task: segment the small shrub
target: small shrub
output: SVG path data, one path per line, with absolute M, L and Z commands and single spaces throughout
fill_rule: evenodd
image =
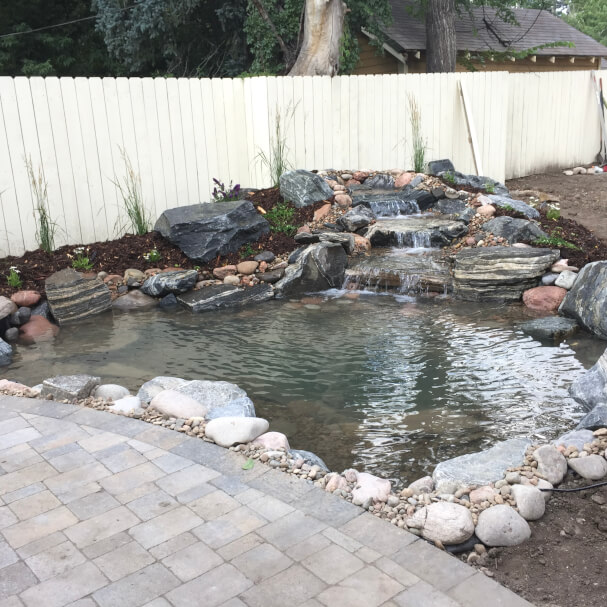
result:
M 17 267 L 11 266 L 9 269 L 9 273 L 7 277 L 7 283 L 10 287 L 19 289 L 22 285 L 22 281 L 19 275 L 20 273 Z
M 75 257 L 72 258 L 72 267 L 77 270 L 83 270 L 88 271 L 93 268 L 93 264 L 88 256 L 85 255 L 85 247 L 79 247 L 74 249 L 74 253 Z
M 144 259 L 149 262 L 153 262 L 152 263 L 160 261 L 162 258 L 162 254 L 155 248 L 151 250 L 148 253 L 143 255 Z
M 152 222 L 150 215 L 144 205 L 143 197 L 141 189 L 141 179 L 138 173 L 134 169 L 124 149 L 120 148 L 121 155 L 125 166 L 126 174 L 121 182 L 117 177 L 113 182 L 118 189 L 123 201 L 123 204 L 131 230 L 138 235 L 145 235 L 151 230 Z M 123 231 L 120 227 L 118 231 Z
M 35 174 L 31 157 L 25 161 L 30 181 L 30 187 L 35 200 L 34 214 L 37 220 L 36 238 L 41 249 L 50 255 L 55 250 L 55 236 L 57 225 L 52 219 L 49 210 L 47 184 L 41 168 Z
M 239 200 L 241 191 L 240 183 L 232 187 L 232 181 L 227 188 L 224 183 L 213 177 L 213 182 L 216 184 L 212 192 L 213 202 L 223 202 L 233 200 Z
M 443 180 L 448 183 L 452 185 L 455 185 L 456 181 L 454 173 L 451 171 L 447 171 L 442 174 L 442 176 Z
M 292 223 L 294 217 L 295 211 L 287 202 L 280 202 L 267 212 L 264 218 L 270 223 L 271 231 L 276 232 L 283 233 L 289 236 L 293 236 L 296 233 L 297 229 Z
M 483 185 L 485 191 L 490 194 L 494 194 L 495 192 L 495 183 L 491 182 L 487 182 L 489 183 L 485 183 L 484 186 Z

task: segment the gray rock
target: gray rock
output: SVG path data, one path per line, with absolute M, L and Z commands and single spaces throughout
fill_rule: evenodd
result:
M 0 320 L 10 316 L 18 310 L 18 306 L 8 298 L 4 296 L 0 296 Z
M 509 192 L 506 186 L 490 178 L 485 176 L 467 175 L 457 171 L 452 171 L 443 171 L 437 175 L 454 188 L 468 187 L 494 193 L 501 196 L 508 196 Z
M 17 341 L 19 337 L 19 329 L 13 327 L 6 330 L 4 334 L 4 339 L 7 343 L 8 342 L 12 343 Z M 0 346 L 0 350 L 2 349 Z
M 289 452 L 290 456 L 295 460 L 299 459 L 303 459 L 305 463 L 311 466 L 317 466 L 323 470 L 329 473 L 329 468 L 321 458 L 315 454 L 311 452 L 305 450 L 295 449 L 290 449 Z
M 551 443 L 557 447 L 562 445 L 566 448 L 573 446 L 579 451 L 583 450 L 585 443 L 590 443 L 595 439 L 592 431 L 585 429 L 576 430 L 577 429 L 562 435 Z
M 442 159 L 428 162 L 427 167 L 427 174 L 429 175 L 436 176 L 443 172 L 451 172 L 455 173 L 455 167 L 450 159 Z
M 513 199 L 507 196 L 502 195 L 496 194 L 492 194 L 488 196 L 491 200 L 491 204 L 504 208 L 505 207 L 510 207 L 515 211 L 524 215 L 530 219 L 538 219 L 540 215 L 538 211 L 529 205 L 522 201 Z
M 338 220 L 339 224 L 343 226 L 348 232 L 355 232 L 360 229 L 368 226 L 375 219 L 375 215 L 370 209 L 363 205 L 358 205 L 351 209 L 341 217 Z
M 114 300 L 112 304 L 113 309 L 125 311 L 148 308 L 156 305 L 157 301 L 155 298 L 145 294 L 141 291 L 137 289 L 129 292 L 126 294 Z
M 296 170 L 284 173 L 280 178 L 280 192 L 284 199 L 290 202 L 298 208 L 306 207 L 320 201 L 329 199 L 333 197 L 334 193 L 332 189 L 323 178 L 316 174 L 305 170 Z
M 434 481 L 431 476 L 425 476 L 411 483 L 408 487 L 413 493 L 415 495 L 422 493 L 431 493 L 434 489 Z
M 607 404 L 598 404 L 580 421 L 576 429 L 585 429 L 594 430 L 607 427 Z
M 158 376 L 144 383 L 138 391 L 137 396 L 141 401 L 143 406 L 147 407 L 153 398 L 158 394 L 164 390 L 170 390 L 175 389 L 187 382 L 187 380 L 181 378 L 162 376 Z
M 537 286 L 539 279 L 545 272 L 560 256 L 559 252 L 550 249 L 505 247 L 472 248 L 460 251 L 456 256 L 454 270 L 454 289 L 456 296 L 460 299 L 471 301 L 515 301 L 520 300 L 524 291 Z
M 391 217 L 401 215 L 417 214 L 434 206 L 436 199 L 431 193 L 423 190 L 412 190 L 410 187 L 404 190 L 395 192 L 383 192 L 379 193 L 372 191 L 365 191 L 357 192 L 352 195 L 353 201 L 353 206 L 362 205 L 369 208 L 377 217 Z
M 127 415 L 135 413 L 142 413 L 145 411 L 141 407 L 141 403 L 136 396 L 127 396 L 116 400 L 108 409 L 116 413 Z
M 156 223 L 154 229 L 159 232 L 172 243 L 180 248 L 190 259 L 205 263 L 217 257 L 237 252 L 244 244 L 257 241 L 270 231 L 269 223 L 258 213 L 251 201 L 233 201 L 183 206 L 164 211 Z
M 532 443 L 527 439 L 510 439 L 499 443 L 488 449 L 480 452 L 464 455 L 441 462 L 435 469 L 433 475 L 435 485 L 439 485 L 444 481 L 456 481 L 461 485 L 485 485 L 502 479 L 506 470 L 511 467 L 520 466 L 524 460 L 526 448 Z
M 577 377 L 572 384 L 569 391 L 571 397 L 583 406 L 586 411 L 590 411 L 598 405 L 607 404 L 607 349 L 601 356 L 595 365 L 588 370 Z
M 603 339 L 607 339 L 607 298 L 605 294 L 607 290 L 607 261 L 600 261 L 590 263 L 583 267 L 570 291 L 566 295 L 559 309 L 561 314 L 574 318 L 587 330 Z
M 44 380 L 42 384 L 41 397 L 46 398 L 52 395 L 55 400 L 80 400 L 89 397 L 93 391 L 100 383 L 100 377 L 81 374 L 83 375 L 58 376 Z
M 576 332 L 579 327 L 575 320 L 562 317 L 557 317 L 553 316 L 527 321 L 518 326 L 523 332 L 539 340 L 562 340 Z
M 127 388 L 120 385 L 114 384 L 103 384 L 94 389 L 93 396 L 96 398 L 102 398 L 106 400 L 116 401 L 122 398 L 130 396 L 130 392 Z
M 264 251 L 254 256 L 254 260 L 260 263 L 263 262 L 270 263 L 274 261 L 275 257 L 274 253 L 270 251 Z
M 366 179 L 365 181 L 365 185 L 371 188 L 378 189 L 394 189 L 394 179 L 390 174 L 379 173 L 375 175 Z
M 32 315 L 36 315 L 41 316 L 52 322 L 53 318 L 48 301 L 45 300 L 40 303 L 31 309 Z
M 545 511 L 545 506 L 546 502 L 541 491 L 532 485 L 513 484 L 511 488 L 512 495 L 513 495 L 520 515 L 526 520 L 537 520 L 542 517 Z
M 428 217 L 413 217 L 381 220 L 371 226 L 365 234 L 370 241 L 373 247 L 385 247 L 389 246 L 408 247 L 440 247 L 447 246 L 455 239 L 467 233 L 467 226 L 462 222 L 440 217 L 432 216 Z
M 335 243 L 322 242 L 313 244 L 304 249 L 297 259 L 295 263 L 286 268 L 284 277 L 275 284 L 277 294 L 287 297 L 300 295 L 304 293 L 322 291 L 332 288 L 341 288 L 344 282 L 345 270 L 347 266 L 347 256 L 342 246 Z
M 554 273 L 547 273 L 542 277 L 541 281 L 541 285 L 544 286 L 550 286 L 554 285 L 559 275 L 560 274 Z
M 565 270 L 559 274 L 555 282 L 556 286 L 564 288 L 570 290 L 574 285 L 578 275 L 577 273 L 571 271 Z
M 247 397 L 235 399 L 227 404 L 222 406 L 214 406 L 207 412 L 206 419 L 208 420 L 223 417 L 255 417 L 256 414 L 253 402 Z
M 476 213 L 476 209 L 467 205 L 464 201 L 457 199 L 458 200 L 453 200 L 445 198 L 438 201 L 434 207 L 434 210 L 446 215 L 450 215 L 454 219 L 460 220 L 467 224 L 473 219 Z
M 423 538 L 433 542 L 438 541 L 445 545 L 455 545 L 466 541 L 473 535 L 475 528 L 470 510 L 464 506 L 458 504 L 445 502 L 437 502 L 422 508 L 414 513 L 407 521 L 407 527 L 420 529 Z
M 295 264 L 307 248 L 306 246 L 302 246 L 295 250 L 289 255 L 288 260 L 288 265 Z
M 255 417 L 255 407 L 245 391 L 235 384 L 223 381 L 193 380 L 181 384 L 175 387 L 173 391 L 186 395 L 205 407 L 207 411 L 206 418 L 211 419 L 222 417 Z
M 312 244 L 316 243 L 320 241 L 320 234 L 318 233 L 304 232 L 300 232 L 293 237 L 296 243 L 304 245 Z
M 206 406 L 198 401 L 187 395 L 175 390 L 163 390 L 155 396 L 150 402 L 149 407 L 161 413 L 166 417 L 172 417 L 180 419 L 187 419 L 195 417 L 204 418 L 208 410 Z
M 273 284 L 279 281 L 284 275 L 284 269 L 275 270 L 256 274 L 256 277 L 261 281 L 269 284 Z
M 178 296 L 178 302 L 187 308 L 192 312 L 203 312 L 227 308 L 234 308 L 267 301 L 273 298 L 274 294 L 273 288 L 268 284 L 259 284 L 250 287 L 242 288 L 232 285 L 214 285 L 210 286 Z
M 195 285 L 198 279 L 198 272 L 195 270 L 179 270 L 175 271 L 163 272 L 150 277 L 144 282 L 141 288 L 141 292 L 152 297 L 162 297 L 170 293 L 177 294 L 184 293 L 192 289 Z
M 593 481 L 603 479 L 607 474 L 607 462 L 604 457 L 597 454 L 593 454 L 585 457 L 581 457 L 570 459 L 568 461 L 568 466 L 584 479 Z
M 10 365 L 12 361 L 13 351 L 12 346 L 7 343 L 2 339 L 0 339 L 0 366 L 5 366 Z
M 531 530 L 528 524 L 514 509 L 507 505 L 497 505 L 482 511 L 479 517 L 476 529 L 476 534 L 483 544 L 493 547 L 496 546 L 514 546 L 522 543 L 528 539 L 531 535 Z
M 177 299 L 174 293 L 170 293 L 162 297 L 158 303 L 158 307 L 165 309 L 174 307 L 178 305 Z
M 88 318 L 111 309 L 111 297 L 108 287 L 100 280 L 96 278 L 86 278 L 81 274 L 70 268 L 66 268 L 49 276 L 45 282 L 46 295 L 53 315 L 59 325 Z
M 348 255 L 352 254 L 355 248 L 355 240 L 353 235 L 349 233 L 321 233 L 319 237 L 320 242 L 325 242 L 341 244 L 345 251 Z
M 563 479 L 567 471 L 567 462 L 564 456 L 552 445 L 544 445 L 535 450 L 533 454 L 538 463 L 537 472 L 553 485 L 558 485 Z
M 17 311 L 10 315 L 9 320 L 11 326 L 18 327 L 26 323 L 30 320 L 31 316 L 31 312 L 30 308 L 26 307 L 20 307 Z
M 482 230 L 488 233 L 492 233 L 494 236 L 506 239 L 508 243 L 527 242 L 532 242 L 539 238 L 548 236 L 536 223 L 523 219 L 519 219 L 506 216 L 500 216 L 492 219 L 483 224 Z

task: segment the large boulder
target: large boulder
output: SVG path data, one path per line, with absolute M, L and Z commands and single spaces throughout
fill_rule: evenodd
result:
M 532 443 L 526 439 L 510 439 L 499 443 L 488 449 L 480 452 L 459 456 L 439 463 L 433 473 L 433 478 L 437 486 L 446 481 L 453 481 L 461 485 L 487 485 L 502 479 L 506 470 L 511 467 L 516 467 L 522 465 L 527 447 Z
M 184 384 L 188 381 L 182 378 L 163 376 L 158 376 L 144 383 L 138 391 L 137 396 L 142 403 L 143 408 L 148 406 L 148 405 L 155 396 L 164 390 L 170 390 L 175 389 Z
M 507 247 L 495 247 L 464 249 L 456 255 L 454 270 L 454 290 L 457 298 L 472 301 L 518 301 L 524 291 L 536 286 L 540 278 L 545 272 L 560 256 L 559 252 L 550 249 Z
M 455 167 L 450 159 L 441 159 L 439 160 L 429 161 L 427 165 L 427 174 L 429 175 L 436 176 L 443 172 L 455 172 Z
M 466 541 L 473 535 L 475 528 L 471 512 L 467 507 L 458 504 L 446 502 L 437 502 L 422 508 L 414 513 L 407 521 L 407 526 L 421 530 L 422 537 L 433 542 L 439 541 L 444 545 L 455 545 Z
M 576 378 L 572 384 L 569 391 L 572 398 L 582 405 L 586 411 L 590 411 L 599 405 L 607 405 L 607 351 L 606 349 L 597 362 L 593 367 Z
M 513 199 L 507 196 L 496 193 L 488 196 L 492 205 L 507 209 L 510 208 L 519 213 L 524 215 L 530 219 L 538 219 L 540 215 L 538 211 L 529 205 L 522 201 Z
M 324 471 L 329 472 L 329 468 L 321 458 L 315 454 L 311 452 L 306 450 L 296 449 L 290 449 L 289 454 L 295 461 L 300 459 L 310 466 L 317 466 Z
M 191 259 L 204 264 L 214 258 L 237 252 L 245 243 L 254 242 L 271 230 L 269 224 L 258 212 L 250 201 L 237 200 L 233 201 L 193 205 L 178 207 L 164 211 L 156 223 L 154 229 L 179 248 Z
M 572 288 L 567 293 L 559 309 L 560 314 L 574 318 L 585 328 L 592 333 L 603 339 L 607 339 L 607 261 L 600 261 L 587 264 L 582 268 Z
M 57 400 L 79 400 L 89 397 L 93 391 L 100 383 L 100 378 L 82 374 L 81 375 L 61 376 L 57 376 L 43 380 L 41 394 L 42 398 L 47 398 L 50 396 Z
M 7 343 L 2 339 L 0 337 L 0 366 L 6 366 L 11 364 L 12 360 L 13 350 L 11 345 Z
M 282 174 L 280 178 L 280 192 L 284 199 L 299 208 L 308 206 L 320 201 L 329 199 L 333 197 L 334 193 L 332 189 L 323 178 L 316 174 L 305 170 L 294 170 Z
M 430 216 L 398 219 L 390 219 L 377 222 L 368 229 L 365 235 L 374 247 L 396 246 L 401 247 L 445 247 L 455 239 L 463 235 L 468 231 L 465 223 L 447 218 Z
M 434 206 L 433 210 L 445 215 L 450 215 L 453 219 L 457 219 L 467 224 L 472 220 L 477 212 L 475 208 L 467 205 L 464 201 L 457 199 L 451 199 L 445 198 L 438 201 Z
M 370 499 L 372 503 L 381 502 L 387 502 L 391 489 L 391 484 L 389 480 L 383 479 L 368 473 L 357 473 L 356 485 L 352 491 L 352 503 L 355 505 L 362 505 Z
M 374 213 L 367 207 L 363 205 L 358 205 L 351 209 L 345 214 L 338 219 L 338 223 L 346 230 L 350 232 L 354 232 L 369 225 L 375 218 Z
M 198 274 L 197 270 L 176 270 L 157 274 L 146 279 L 140 290 L 145 294 L 152 297 L 162 297 L 170 293 L 177 294 L 184 293 L 192 289 L 195 285 L 198 279 Z
M 347 262 L 347 256 L 342 246 L 337 243 L 320 242 L 306 247 L 298 257 L 296 262 L 286 268 L 284 277 L 274 285 L 277 293 L 285 297 L 298 296 L 308 292 L 314 292 L 326 290 L 332 288 L 341 288 L 343 284 Z
M 505 185 L 498 182 L 491 178 L 485 176 L 467 175 L 457 171 L 443 171 L 437 175 L 454 188 L 471 188 L 483 190 L 487 192 L 493 192 L 500 196 L 508 196 L 509 192 Z
M 532 242 L 539 238 L 543 237 L 547 238 L 548 236 L 536 223 L 528 220 L 506 216 L 501 216 L 487 221 L 482 227 L 483 231 L 493 234 L 494 236 L 504 238 L 509 244 L 520 242 Z
M 531 530 L 527 521 L 511 507 L 507 505 L 497 505 L 482 511 L 479 517 L 475 533 L 484 545 L 491 546 L 514 546 L 522 543 L 531 536 Z
M 582 419 L 576 427 L 576 429 L 584 429 L 595 430 L 607 427 L 607 404 L 598 404 L 585 416 Z
M 224 417 L 210 420 L 205 428 L 205 435 L 219 445 L 225 447 L 229 447 L 236 444 L 251 442 L 259 436 L 267 432 L 269 425 L 268 421 L 264 419 L 253 417 Z
M 246 392 L 235 384 L 223 381 L 194 380 L 185 382 L 174 388 L 175 392 L 188 396 L 207 409 L 206 419 L 214 419 L 218 417 L 255 417 L 255 409 L 253 403 L 248 397 Z
M 65 323 L 84 319 L 111 309 L 111 298 L 109 288 L 99 279 L 86 277 L 70 268 L 66 268 L 49 276 L 45 282 L 46 295 L 53 315 L 60 325 Z
M 240 288 L 236 286 L 224 284 L 225 285 L 213 285 L 178 296 L 177 301 L 192 312 L 204 312 L 218 309 L 239 307 L 255 303 L 260 303 L 273 298 L 274 294 L 273 288 L 268 284 L 260 284 L 245 288 Z

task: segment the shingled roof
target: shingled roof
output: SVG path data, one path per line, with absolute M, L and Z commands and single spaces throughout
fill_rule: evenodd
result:
M 461 13 L 456 21 L 457 50 L 465 52 L 492 51 L 498 52 L 513 51 L 521 51 L 555 42 L 571 42 L 575 46 L 558 46 L 536 50 L 535 55 L 607 57 L 607 48 L 590 37 L 548 12 L 535 9 L 512 9 L 519 25 L 509 24 L 498 18 L 495 9 L 478 7 Z M 422 51 L 426 49 L 425 23 L 411 14 L 406 1 L 391 0 L 393 23 L 384 30 L 390 45 L 400 52 L 415 51 Z

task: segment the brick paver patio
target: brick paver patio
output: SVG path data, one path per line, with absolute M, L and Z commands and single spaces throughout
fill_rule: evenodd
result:
M 132 419 L 70 405 L 5 396 L 0 398 L 0 529 L 0 607 L 195 607 L 292 607 L 393 607 L 522 606 L 530 604 L 470 567 L 425 542 L 301 480 L 257 463 L 252 470 L 242 470 L 243 459 L 234 453 L 198 439 Z

